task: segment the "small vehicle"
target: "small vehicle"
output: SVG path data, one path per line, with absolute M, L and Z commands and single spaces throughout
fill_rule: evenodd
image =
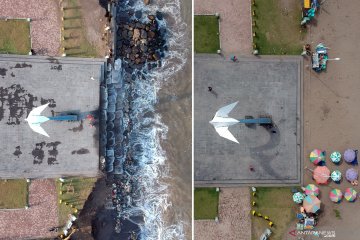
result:
M 304 4 L 302 13 L 302 17 L 301 26 L 302 26 L 311 21 L 315 16 L 315 14 L 320 5 L 318 1 L 319 0 L 304 0 Z
M 317 72 L 322 72 L 320 71 L 326 70 L 328 57 L 327 50 L 328 48 L 323 44 L 321 43 L 316 46 L 316 50 L 315 51 L 312 55 L 312 69 Z
M 260 240 L 267 240 L 270 236 L 272 233 L 270 229 L 268 228 L 266 229 L 265 229 L 264 233 L 260 236 Z

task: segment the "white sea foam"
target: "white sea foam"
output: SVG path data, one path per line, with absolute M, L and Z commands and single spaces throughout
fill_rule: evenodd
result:
M 167 31 L 167 44 L 169 48 L 162 60 L 162 67 L 154 69 L 146 75 L 146 81 L 138 78 L 133 81 L 132 90 L 131 94 L 133 98 L 132 105 L 133 112 L 131 116 L 133 123 L 133 128 L 129 137 L 129 143 L 134 157 L 140 165 L 139 169 L 136 173 L 136 177 L 140 179 L 138 185 L 141 196 L 139 200 L 134 203 L 134 206 L 126 210 L 125 214 L 132 215 L 137 215 L 142 214 L 144 217 L 144 223 L 140 225 L 141 233 L 140 232 L 141 239 L 152 240 L 170 240 L 175 239 L 180 240 L 185 239 L 184 232 L 184 225 L 181 221 L 176 224 L 172 225 L 168 223 L 164 220 L 164 212 L 172 205 L 169 199 L 168 185 L 161 179 L 170 178 L 168 165 L 166 161 L 166 154 L 161 147 L 161 141 L 165 140 L 168 129 L 166 125 L 162 123 L 160 115 L 155 113 L 155 109 L 157 101 L 157 93 L 165 81 L 171 78 L 175 73 L 183 68 L 187 60 L 189 50 L 187 46 L 187 27 L 181 16 L 180 9 L 180 1 L 176 0 L 169 2 L 165 0 L 152 1 L 152 4 L 145 6 L 142 0 L 138 0 L 135 5 L 131 8 L 135 11 L 140 10 L 144 13 L 154 14 L 159 10 L 164 16 L 164 20 L 159 22 L 160 27 L 165 27 Z M 147 14 L 143 14 L 143 21 L 147 21 Z

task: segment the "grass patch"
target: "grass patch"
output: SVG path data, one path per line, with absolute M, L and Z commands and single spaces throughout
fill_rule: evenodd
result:
M 28 184 L 25 179 L 17 179 L 15 180 L 0 180 L 0 209 L 8 209 L 23 208 L 27 205 L 28 199 Z
M 295 214 L 298 207 L 293 203 L 292 198 L 293 194 L 290 187 L 269 188 L 259 187 L 257 189 L 256 196 L 252 197 L 251 201 L 256 201 L 256 206 L 252 208 L 258 213 L 260 213 L 264 216 L 268 216 L 273 223 L 271 239 L 282 239 L 283 235 L 291 223 L 296 218 Z M 263 218 L 255 216 L 252 216 L 252 240 L 258 240 L 266 228 L 269 228 L 268 222 Z
M 13 54 L 21 54 L 26 55 L 30 52 L 31 48 L 30 31 L 30 23 L 25 20 L 0 20 L 0 53 Z
M 97 52 L 96 47 L 91 44 L 87 39 L 84 21 L 82 17 L 81 9 L 76 7 L 80 6 L 77 0 L 64 0 L 63 4 L 65 8 L 64 13 L 64 18 L 63 25 L 64 29 L 61 35 L 66 39 L 62 41 L 62 47 L 65 48 L 65 52 L 67 56 L 82 57 L 101 57 Z M 66 9 L 67 6 L 70 9 Z
M 72 178 L 66 178 L 65 182 L 61 184 L 61 182 L 57 180 L 56 183 L 58 195 L 58 200 L 62 199 L 62 204 L 58 201 L 59 217 L 59 222 L 60 226 L 65 224 L 68 219 L 68 214 L 73 213 L 75 208 L 81 210 L 84 204 L 88 197 L 91 192 L 94 185 L 98 178 L 88 178 L 74 177 Z M 59 194 L 61 190 L 62 194 Z M 69 204 L 67 206 L 65 202 Z
M 215 53 L 220 49 L 219 28 L 219 22 L 217 17 L 215 16 L 194 16 L 194 40 L 195 52 L 198 53 Z
M 299 55 L 302 51 L 303 42 L 306 31 L 300 26 L 301 16 L 301 1 L 295 0 L 287 0 L 288 2 L 285 7 L 282 1 L 274 0 L 255 0 L 256 4 L 252 6 L 252 10 L 255 11 L 255 16 L 252 17 L 256 24 L 253 28 L 253 32 L 257 35 L 252 38 L 260 54 L 267 55 L 280 55 L 284 54 L 291 55 Z
M 220 193 L 216 191 L 216 188 L 196 188 L 194 194 L 194 216 L 196 220 L 199 219 L 215 219 L 218 215 L 219 194 Z

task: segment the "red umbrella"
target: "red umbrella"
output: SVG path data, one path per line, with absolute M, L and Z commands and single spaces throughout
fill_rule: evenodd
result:
M 313 177 L 317 184 L 327 184 L 330 177 L 330 170 L 325 166 L 317 166 L 313 172 Z

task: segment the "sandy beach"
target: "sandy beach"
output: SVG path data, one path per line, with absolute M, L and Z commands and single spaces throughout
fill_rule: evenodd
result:
M 158 94 L 159 102 L 156 107 L 159 114 L 161 115 L 163 123 L 168 127 L 167 139 L 162 142 L 162 146 L 165 151 L 170 170 L 170 179 L 164 179 L 169 185 L 170 195 L 169 199 L 172 203 L 172 207 L 168 209 L 166 213 L 167 225 L 181 223 L 183 224 L 185 233 L 185 239 L 191 239 L 192 199 L 192 143 L 191 139 L 192 125 L 192 61 L 191 48 L 192 4 L 191 0 L 181 1 L 181 15 L 187 26 L 186 33 L 186 43 L 183 44 L 188 50 L 187 60 L 185 66 L 172 77 L 163 85 Z
M 359 149 L 360 135 L 358 134 L 360 127 L 354 123 L 360 117 L 360 113 L 357 109 L 360 98 L 358 92 L 360 88 L 359 77 L 360 73 L 359 44 L 360 31 L 357 24 L 360 12 L 360 6 L 356 0 L 346 1 L 345 5 L 343 1 L 325 1 L 321 6 L 319 14 L 310 28 L 307 35 L 307 40 L 314 48 L 318 43 L 322 42 L 329 47 L 329 59 L 340 57 L 341 61 L 329 61 L 327 71 L 317 74 L 310 67 L 309 58 L 304 63 L 304 141 L 305 145 L 304 154 L 304 167 L 315 168 L 309 161 L 309 153 L 315 148 L 324 149 L 327 155 L 327 166 L 332 171 L 338 168 L 345 176 L 345 171 L 352 166 L 343 162 L 339 167 L 330 162 L 329 157 L 332 151 L 339 151 L 343 153 L 347 148 Z M 340 185 L 333 183 L 320 187 L 320 198 L 322 202 L 323 213 L 322 213 L 316 230 L 335 231 L 336 237 L 330 239 L 353 240 L 359 239 L 358 221 L 354 221 L 354 217 L 360 215 L 359 200 L 353 203 L 344 200 L 339 204 L 332 203 L 328 196 L 330 189 L 337 188 L 343 191 L 352 185 L 345 180 Z M 311 172 L 305 171 L 304 184 L 313 183 Z M 283 239 L 297 239 L 286 232 Z M 335 217 L 334 208 L 340 212 L 341 220 Z M 288 231 L 295 229 L 295 224 L 292 224 Z M 355 189 L 360 192 L 359 185 Z M 359 171 L 358 166 L 353 167 Z

